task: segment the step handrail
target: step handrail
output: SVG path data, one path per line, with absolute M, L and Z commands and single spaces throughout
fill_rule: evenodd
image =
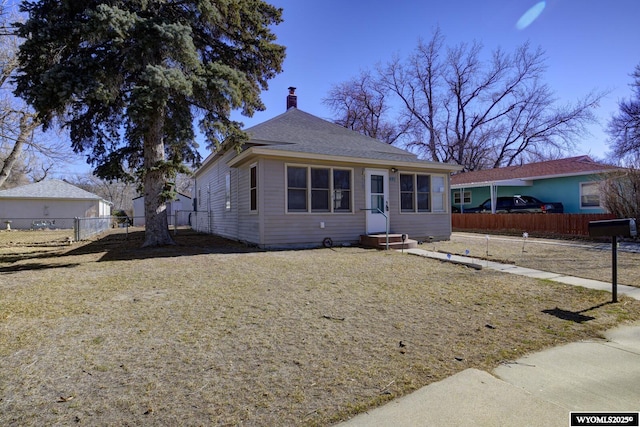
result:
M 359 210 L 370 211 L 376 211 L 381 214 L 385 217 L 386 241 L 386 250 L 389 250 L 389 233 L 388 216 L 379 208 L 362 208 Z

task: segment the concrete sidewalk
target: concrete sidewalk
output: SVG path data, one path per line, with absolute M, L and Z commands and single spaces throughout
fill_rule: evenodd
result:
M 430 384 L 417 391 L 337 425 L 341 427 L 433 426 L 570 426 L 570 411 L 640 411 L 640 324 L 613 329 L 605 334 L 606 339 L 572 343 L 526 356 L 512 363 L 501 365 L 491 373 L 475 369 L 468 369 L 437 383 Z M 611 291 L 611 283 L 573 277 L 473 258 L 415 249 L 404 250 L 412 254 L 470 266 L 474 268 L 488 268 L 505 272 L 596 289 Z M 618 292 L 640 300 L 640 288 L 618 285 Z
M 573 343 L 529 355 L 509 364 L 501 365 L 490 374 L 476 369 L 468 369 L 444 380 L 427 386 L 415 392 L 338 425 L 342 427 L 435 426 L 570 426 L 570 411 L 640 411 L 640 326 L 625 326 L 608 331 L 606 340 Z

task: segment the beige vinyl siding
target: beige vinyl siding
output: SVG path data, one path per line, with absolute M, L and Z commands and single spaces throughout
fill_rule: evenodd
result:
M 349 168 L 352 172 L 352 212 L 288 213 L 286 207 L 286 178 L 285 174 L 287 162 L 281 160 L 269 159 L 262 161 L 263 170 L 266 177 L 259 186 L 259 194 L 263 196 L 260 206 L 264 223 L 264 236 L 260 244 L 265 247 L 296 246 L 320 246 L 325 238 L 330 237 L 334 244 L 358 242 L 359 236 L 365 232 L 365 217 L 364 212 L 359 209 L 364 207 L 364 193 L 363 168 L 349 165 L 341 165 L 319 162 L 300 163 L 299 161 L 290 164 L 309 166 Z M 324 228 L 320 227 L 324 222 Z
M 271 159 L 262 159 L 259 174 L 269 178 L 261 178 L 259 186 L 259 200 L 262 236 L 258 244 L 264 247 L 307 246 L 319 246 L 327 236 L 332 239 L 334 245 L 345 243 L 356 243 L 366 230 L 365 206 L 365 167 L 359 166 L 309 161 L 305 163 Z M 309 166 L 347 168 L 352 169 L 352 213 L 316 213 L 302 212 L 288 213 L 286 207 L 286 164 L 297 166 Z M 389 185 L 389 212 L 390 222 L 389 227 L 391 233 L 405 233 L 416 240 L 425 240 L 430 236 L 439 239 L 449 239 L 451 231 L 450 215 L 446 212 L 430 212 L 400 213 L 398 174 L 391 174 Z M 430 171 L 418 170 L 419 173 L 430 174 Z M 444 182 L 448 189 L 448 178 Z
M 227 166 L 227 162 L 237 154 L 232 150 L 223 155 L 221 159 L 214 163 L 210 167 L 198 174 L 196 179 L 197 209 L 197 221 L 195 226 L 198 231 L 215 234 L 232 239 L 238 239 L 238 193 L 237 189 L 238 171 Z M 230 173 L 231 199 L 231 209 L 226 210 L 226 173 Z
M 263 198 L 263 192 L 264 180 L 262 172 L 261 161 L 255 163 L 245 164 L 236 169 L 237 175 L 237 188 L 236 193 L 237 197 L 238 219 L 238 240 L 249 243 L 260 245 L 260 237 L 261 233 L 260 224 L 261 201 Z M 258 202 L 258 207 L 257 211 L 251 211 L 250 200 L 250 181 L 251 177 L 250 172 L 253 165 L 257 166 L 257 180 Z
M 365 169 L 369 166 L 345 163 L 315 160 L 288 159 L 263 157 L 229 168 L 226 164 L 236 153 L 230 152 L 198 174 L 196 181 L 203 200 L 199 201 L 197 226 L 199 230 L 268 248 L 301 247 L 319 247 L 325 238 L 330 238 L 334 245 L 358 243 L 360 235 L 366 233 L 365 190 L 366 184 Z M 349 169 L 351 173 L 351 212 L 287 212 L 287 190 L 286 165 L 306 167 Z M 400 213 L 400 202 L 399 173 L 389 173 L 389 229 L 391 233 L 406 233 L 413 239 L 426 240 L 430 235 L 437 239 L 450 239 L 451 227 L 450 215 L 446 212 L 428 212 Z M 251 211 L 250 181 L 252 165 L 257 167 L 257 211 Z M 230 172 L 231 194 L 231 210 L 225 210 L 225 174 Z M 442 172 L 417 169 L 413 173 L 442 175 Z M 445 208 L 449 202 L 448 197 L 449 180 L 448 176 L 445 180 Z M 202 219 L 208 208 L 211 213 L 211 222 Z M 208 185 L 211 193 L 207 194 Z
M 449 240 L 451 232 L 451 219 L 449 213 L 413 213 L 411 214 L 405 214 L 401 215 L 397 214 L 391 216 L 391 223 L 390 228 L 392 233 L 403 233 L 408 235 L 411 239 L 418 240 L 425 240 L 430 236 L 438 240 Z
M 389 190 L 390 226 L 390 233 L 407 234 L 411 239 L 418 240 L 425 240 L 430 236 L 438 240 L 449 240 L 451 232 L 451 220 L 450 215 L 446 211 L 448 200 L 447 196 L 449 185 L 449 178 L 438 172 L 426 171 L 422 170 L 403 170 L 404 173 L 416 173 L 425 175 L 440 176 L 444 176 L 445 191 L 443 195 L 445 212 L 401 212 L 400 205 L 400 171 L 390 175 Z

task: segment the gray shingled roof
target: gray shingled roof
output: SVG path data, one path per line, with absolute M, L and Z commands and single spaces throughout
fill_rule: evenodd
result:
M 341 156 L 382 160 L 426 163 L 412 153 L 363 135 L 295 108 L 291 108 L 284 113 L 269 120 L 249 128 L 245 130 L 251 137 L 249 144 L 261 145 L 261 148 L 277 151 L 289 151 L 323 155 Z
M 0 198 L 27 198 L 50 199 L 62 199 L 103 200 L 100 196 L 94 194 L 63 181 L 53 179 L 17 187 L 6 190 L 0 191 Z

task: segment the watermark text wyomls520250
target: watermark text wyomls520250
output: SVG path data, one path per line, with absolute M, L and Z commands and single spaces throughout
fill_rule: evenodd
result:
M 570 427 L 595 426 L 631 426 L 640 427 L 640 412 L 570 412 Z

